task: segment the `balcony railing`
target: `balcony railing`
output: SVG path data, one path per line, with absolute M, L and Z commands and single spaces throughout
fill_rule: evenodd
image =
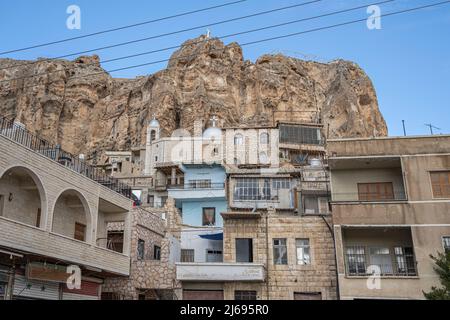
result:
M 129 198 L 131 198 L 131 188 L 127 185 L 105 174 L 101 169 L 93 167 L 77 156 L 63 150 L 62 150 L 60 146 L 49 142 L 33 134 L 22 125 L 13 121 L 0 116 L 0 135 L 4 136 L 30 149 L 43 155 L 48 158 L 61 164 L 70 169 L 83 175 L 112 190 Z
M 225 185 L 224 183 L 215 183 L 203 181 L 189 181 L 188 183 L 180 185 L 169 185 L 168 188 L 171 189 L 180 189 L 189 190 L 208 189 L 222 189 L 226 186 Z
M 378 202 L 401 201 L 406 201 L 407 197 L 405 192 L 400 191 L 396 192 L 387 194 L 363 193 L 351 192 L 347 193 L 339 192 L 332 192 L 332 201 L 335 202 Z

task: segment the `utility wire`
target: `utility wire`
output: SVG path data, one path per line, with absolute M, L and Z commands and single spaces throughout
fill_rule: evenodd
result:
M 330 25 L 293 33 L 248 42 L 241 44 L 241 47 L 275 40 L 296 36 L 315 32 L 349 25 L 367 21 L 367 17 L 361 19 L 353 20 L 337 24 Z M 191 55 L 183 56 L 170 59 L 164 59 L 141 64 L 124 67 L 106 71 L 98 72 L 90 74 L 73 77 L 68 80 L 79 78 L 83 78 L 92 76 L 105 74 L 105 72 L 110 73 L 126 70 L 157 64 L 168 61 L 173 60 L 177 60 L 195 57 L 198 54 L 193 54 Z M 440 2 L 428 5 L 421 6 L 403 10 L 393 12 L 373 17 L 371 18 L 378 18 L 387 17 L 391 16 L 433 7 L 441 5 L 450 3 L 450 0 Z M 41 84 L 32 84 L 34 85 L 25 86 L 20 89 L 37 86 Z M 46 83 L 46 85 L 50 84 L 54 82 L 61 81 L 61 79 L 57 80 Z M 217 49 L 211 51 L 218 51 L 224 49 Z
M 204 28 L 228 23 L 246 19 L 254 17 L 268 14 L 279 11 L 291 9 L 323 1 L 324 0 L 315 0 L 288 6 L 273 9 L 252 14 L 229 19 L 193 27 L 165 33 L 143 38 L 118 43 L 111 45 L 86 50 L 67 54 L 59 56 L 53 58 L 49 58 L 36 61 L 28 62 L 20 64 L 0 68 L 0 70 L 8 69 L 10 68 L 31 65 L 40 62 L 50 61 L 69 57 L 73 56 L 77 56 L 92 52 L 96 52 L 108 49 L 115 48 L 128 45 L 146 41 L 164 37 L 187 32 Z
M 222 36 L 214 37 L 217 39 L 223 39 L 235 36 L 276 28 L 292 24 L 298 23 L 330 16 L 353 11 L 363 8 L 365 8 L 369 5 L 379 5 L 395 1 L 396 0 L 386 0 L 377 3 L 369 4 L 324 14 L 300 19 L 268 26 L 235 33 L 229 34 Z M 183 46 L 181 45 L 175 45 L 177 46 L 166 47 L 161 49 L 157 49 L 140 53 L 129 55 L 116 58 L 112 58 L 101 62 L 103 64 L 112 62 L 136 57 L 180 48 Z M 59 70 L 54 70 L 56 71 L 43 72 L 27 76 L 18 77 L 6 80 L 0 81 L 0 83 L 9 81 L 20 80 L 39 76 L 58 72 L 62 72 Z M 201 41 L 192 42 L 191 45 L 201 44 L 206 42 L 210 39 L 200 40 Z M 89 63 L 84 66 L 96 65 L 96 63 Z M 32 62 L 35 63 L 43 60 Z
M 1 55 L 24 51 L 36 48 L 48 46 L 52 45 L 71 41 L 90 37 L 122 30 L 153 23 L 189 15 L 196 13 L 207 11 L 228 6 L 248 1 L 249 0 L 241 0 L 214 6 L 204 8 L 181 13 L 173 15 L 155 19 L 133 24 L 100 31 L 80 36 L 69 38 L 59 40 L 45 43 L 38 44 L 22 48 L 14 49 L 7 51 L 0 52 L 0 56 Z

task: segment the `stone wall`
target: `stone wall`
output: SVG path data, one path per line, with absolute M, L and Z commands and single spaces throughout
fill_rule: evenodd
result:
M 292 300 L 295 293 L 321 293 L 323 299 L 336 299 L 336 272 L 333 239 L 327 224 L 331 224 L 331 217 L 324 218 L 316 216 L 296 216 L 292 213 L 283 214 L 271 211 L 268 215 L 264 214 L 258 219 L 226 219 L 224 225 L 224 262 L 235 262 L 235 238 L 253 238 L 254 263 L 265 263 L 267 273 L 266 282 L 258 284 L 252 283 L 227 283 L 224 287 L 225 299 L 234 299 L 234 290 L 253 290 L 257 291 L 259 299 L 279 299 Z M 273 265 L 273 242 L 274 238 L 287 238 L 288 265 Z M 298 265 L 297 263 L 295 239 L 310 239 L 311 265 Z
M 175 207 L 173 202 L 170 198 L 165 207 L 160 209 L 154 208 L 135 208 L 132 212 L 131 258 L 131 266 L 130 277 L 126 278 L 121 278 L 107 279 L 103 286 L 103 292 L 111 292 L 115 293 L 119 299 L 132 300 L 137 300 L 140 294 L 145 295 L 146 299 L 154 299 L 158 298 L 155 292 L 159 290 L 170 291 L 173 293 L 165 296 L 175 299 L 178 291 L 181 286 L 176 280 L 176 269 L 175 262 L 171 257 L 171 242 L 180 240 L 180 216 Z M 145 240 L 145 250 L 144 259 L 138 259 L 138 239 Z M 154 260 L 154 244 L 161 248 L 160 260 Z

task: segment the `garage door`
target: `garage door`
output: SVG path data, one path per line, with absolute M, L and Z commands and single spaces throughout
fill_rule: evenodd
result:
M 21 275 L 16 275 L 14 282 L 14 299 L 27 299 L 50 300 L 59 300 L 59 283 L 54 283 L 34 280 L 30 280 Z
M 322 300 L 322 296 L 321 293 L 294 293 L 294 300 Z
M 183 300 L 224 300 L 224 297 L 223 290 L 183 290 Z
M 63 300 L 99 300 L 99 294 L 100 284 L 92 282 L 84 281 L 82 281 L 80 289 L 68 289 L 66 285 L 63 286 Z

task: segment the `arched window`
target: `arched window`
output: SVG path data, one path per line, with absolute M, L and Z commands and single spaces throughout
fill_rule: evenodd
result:
M 269 134 L 267 133 L 261 133 L 260 138 L 260 144 L 269 144 Z
M 156 136 L 156 132 L 155 130 L 151 130 L 150 137 L 150 142 L 153 142 L 155 140 Z
M 242 134 L 236 134 L 234 138 L 234 144 L 237 145 L 242 145 L 243 143 L 243 138 Z

